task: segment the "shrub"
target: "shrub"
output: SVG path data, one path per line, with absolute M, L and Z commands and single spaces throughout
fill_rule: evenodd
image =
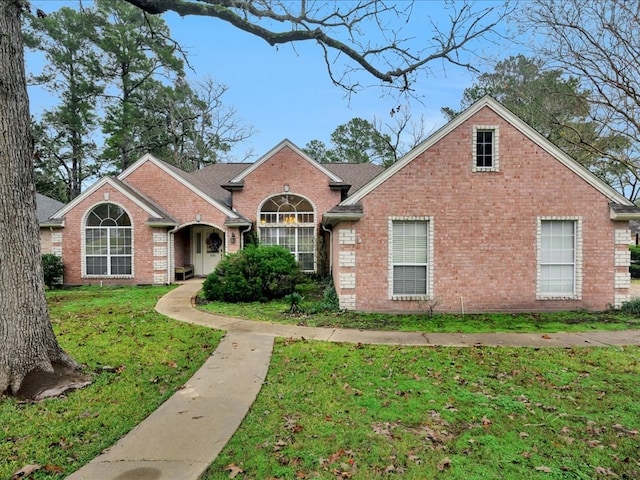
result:
M 636 278 L 640 278 L 640 245 L 630 245 L 629 248 L 631 255 L 631 262 L 630 269 L 631 277 Z
M 620 310 L 625 313 L 635 315 L 640 315 L 640 298 L 636 298 L 624 303 L 623 303 Z
M 64 271 L 64 266 L 60 257 L 54 254 L 48 253 L 50 254 L 43 254 L 41 258 L 43 267 L 44 277 L 44 282 L 47 287 L 51 289 L 51 288 L 62 283 L 62 278 Z
M 258 301 L 263 302 L 275 299 L 279 299 L 293 292 L 300 275 L 300 270 L 292 254 L 284 248 L 279 246 L 248 246 L 243 250 L 225 257 L 218 265 L 215 271 L 208 276 L 203 284 L 203 295 L 208 301 L 219 300 L 229 302 L 245 302 Z
M 301 309 L 300 305 L 304 298 L 300 293 L 296 292 L 292 292 L 284 297 L 284 301 L 286 301 L 290 305 L 288 313 L 293 314 L 298 314 L 302 313 L 302 309 Z
M 339 299 L 333 281 L 332 277 L 328 277 L 324 286 L 322 300 L 313 304 L 309 309 L 309 313 L 332 312 L 340 312 Z

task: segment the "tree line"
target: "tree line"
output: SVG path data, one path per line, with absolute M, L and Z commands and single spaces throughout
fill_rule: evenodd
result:
M 64 8 L 49 14 L 39 11 L 24 14 L 24 46 L 43 55 L 46 62 L 41 72 L 31 76 L 29 82 L 44 88 L 59 101 L 33 119 L 34 157 L 37 191 L 64 202 L 70 201 L 81 193 L 86 182 L 106 173 L 119 173 L 145 153 L 149 152 L 187 171 L 191 171 L 224 159 L 233 146 L 249 138 L 253 129 L 239 120 L 234 109 L 222 103 L 227 87 L 208 78 L 195 82 L 187 82 L 188 54 L 171 37 L 169 29 L 162 17 L 145 15 L 141 10 L 125 2 L 106 0 L 96 0 L 91 7 Z

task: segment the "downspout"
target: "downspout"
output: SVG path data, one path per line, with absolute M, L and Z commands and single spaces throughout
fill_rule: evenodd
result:
M 329 265 L 330 275 L 332 276 L 333 272 L 332 265 L 333 258 L 332 257 L 332 231 L 331 229 L 327 229 L 323 223 L 319 224 L 321 225 L 322 230 L 329 233 L 329 251 L 328 256 L 329 254 Z
M 240 233 L 240 249 L 242 250 L 244 247 L 244 234 L 250 231 L 252 227 L 252 225 L 250 225 L 245 229 L 247 230 L 241 230 Z

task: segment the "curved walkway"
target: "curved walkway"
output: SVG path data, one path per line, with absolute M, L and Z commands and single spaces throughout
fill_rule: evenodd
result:
M 217 456 L 238 427 L 258 394 L 267 373 L 275 337 L 298 338 L 351 343 L 428 346 L 527 346 L 532 347 L 607 346 L 640 345 L 640 331 L 561 333 L 546 334 L 532 333 L 449 334 L 439 333 L 362 331 L 345 329 L 299 327 L 251 321 L 208 314 L 194 309 L 191 301 L 201 287 L 201 280 L 195 279 L 186 282 L 160 299 L 155 308 L 158 312 L 178 320 L 223 330 L 227 333 L 214 353 L 181 390 L 175 394 L 121 440 L 72 475 L 67 480 L 197 480 Z

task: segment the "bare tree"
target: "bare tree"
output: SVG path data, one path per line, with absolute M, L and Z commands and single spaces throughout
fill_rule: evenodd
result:
M 385 167 L 389 166 L 425 140 L 432 131 L 428 131 L 427 122 L 425 117 L 422 113 L 419 118 L 413 119 L 409 105 L 399 105 L 390 111 L 389 116 L 389 120 L 384 121 L 380 118 L 374 117 L 373 122 L 376 131 L 380 133 L 380 137 L 386 142 L 394 157 L 392 161 L 385 164 Z
M 366 72 L 386 85 L 410 93 L 419 73 L 428 73 L 432 63 L 439 61 L 475 71 L 473 64 L 462 55 L 472 41 L 484 40 L 495 33 L 495 28 L 512 10 L 509 2 L 488 5 L 471 2 L 444 2 L 450 16 L 445 29 L 432 20 L 412 18 L 414 2 L 386 2 L 382 0 L 363 0 L 359 2 L 287 0 L 125 0 L 151 14 L 161 14 L 171 10 L 182 16 L 192 15 L 212 17 L 226 22 L 239 29 L 263 39 L 272 46 L 310 41 L 315 42 L 320 46 L 329 75 L 333 83 L 350 92 L 356 92 L 362 87 L 351 74 L 361 70 Z M 419 26 L 421 33 L 416 39 L 415 32 L 406 34 L 401 26 L 412 22 L 424 21 Z
M 618 187 L 630 198 L 635 200 L 638 194 L 637 186 L 640 176 L 640 2 L 621 0 L 533 0 L 528 2 L 520 18 L 525 26 L 534 29 L 538 38 L 544 38 L 544 43 L 535 47 L 540 55 L 552 60 L 562 70 L 581 79 L 581 84 L 590 91 L 589 100 L 591 104 L 593 120 L 599 126 L 599 136 L 617 138 L 617 148 L 604 150 L 595 145 L 589 145 L 603 160 L 614 167 L 607 174 L 612 182 L 623 182 Z M 620 165 L 627 171 L 621 172 Z

